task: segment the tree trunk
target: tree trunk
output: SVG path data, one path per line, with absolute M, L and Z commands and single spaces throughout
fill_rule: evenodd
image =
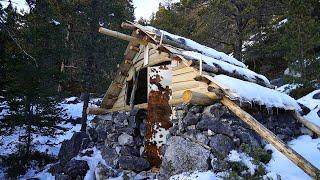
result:
M 26 157 L 29 157 L 31 150 L 31 132 L 32 128 L 31 125 L 32 117 L 33 113 L 31 108 L 32 108 L 29 97 L 26 97 L 25 100 L 25 116 L 27 124 L 27 138 L 26 147 L 26 151 L 25 153 Z
M 87 113 L 86 111 L 88 107 L 90 96 L 89 98 L 89 93 L 87 90 L 85 93 L 84 91 L 83 97 L 83 101 L 84 103 L 82 113 L 81 127 L 81 131 L 84 132 L 86 132 L 87 122 Z
M 234 52 L 234 57 L 240 61 L 242 62 L 242 46 L 243 42 L 241 37 L 240 36 L 239 34 L 239 38 L 238 36 L 236 43 L 235 41 Z

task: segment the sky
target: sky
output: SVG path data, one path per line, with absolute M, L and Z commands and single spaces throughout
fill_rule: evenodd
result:
M 152 13 L 157 11 L 159 6 L 159 3 L 163 3 L 165 1 L 163 0 L 133 0 L 133 2 L 135 9 L 135 16 L 137 20 L 141 18 L 139 17 L 142 17 L 149 20 L 152 14 Z M 179 0 L 174 0 L 171 2 L 179 2 Z
M 159 4 L 164 2 L 164 0 L 133 0 L 133 2 L 135 9 L 135 16 L 137 20 L 141 18 L 139 17 L 143 17 L 145 19 L 149 20 L 153 12 L 155 12 L 158 10 Z M 13 4 L 19 7 L 19 9 L 28 9 L 28 7 L 25 0 L 12 0 Z M 9 3 L 5 2 L 7 0 L 0 0 L 1 3 L 5 6 Z M 172 2 L 177 2 L 180 0 L 172 0 Z

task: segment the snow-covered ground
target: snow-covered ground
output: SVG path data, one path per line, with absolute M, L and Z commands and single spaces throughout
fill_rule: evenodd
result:
M 275 179 L 279 176 L 284 180 L 312 179 L 272 146 L 270 144 L 265 147 L 273 151 L 273 152 L 271 161 L 265 166 L 268 173 L 265 178 L 271 178 Z M 73 124 L 69 121 L 63 121 L 56 125 L 67 129 L 66 131 L 58 130 L 57 128 L 57 135 L 54 137 L 35 135 L 33 137 L 33 143 L 36 149 L 42 152 L 46 152 L 54 156 L 58 154 L 62 141 L 71 138 L 74 132 L 80 131 L 80 124 Z M 303 135 L 289 142 L 289 146 L 291 147 L 317 167 L 320 168 L 320 138 L 314 139 L 307 135 Z M 297 101 L 311 109 L 311 112 L 305 116 L 309 120 L 315 123 L 320 123 L 320 118 L 317 113 L 320 108 L 320 99 L 314 99 L 315 94 L 320 93 L 320 89 L 303 97 Z M 15 150 L 17 144 L 16 143 L 19 139 L 19 135 L 23 133 L 24 129 L 17 127 L 12 135 L 6 136 L 0 136 L 0 155 L 7 155 L 11 153 Z M 189 180 L 194 179 L 209 180 L 222 179 L 222 177 L 226 176 L 226 172 L 217 174 L 209 171 L 207 172 L 188 172 L 173 176 L 169 179 L 174 180 Z M 77 102 L 75 97 L 64 100 L 59 106 L 66 109 L 64 119 L 75 119 L 81 117 L 83 102 Z M 86 160 L 90 168 L 85 179 L 89 180 L 94 178 L 94 170 L 98 163 L 106 164 L 106 162 L 102 159 L 101 152 L 93 147 L 93 153 L 91 157 L 87 156 L 80 157 L 79 155 L 76 159 Z M 249 172 L 254 172 L 255 168 L 258 168 L 251 162 L 252 158 L 245 154 L 232 150 L 228 157 L 228 161 L 242 162 L 247 166 Z M 30 169 L 25 175 L 20 177 L 20 179 L 25 179 L 35 177 L 44 180 L 55 179 L 48 171 L 49 165 L 42 170 L 36 169 Z M 0 119 L 10 112 L 6 109 L 7 105 L 4 101 L 0 105 L 0 107 L 5 107 L 0 110 Z M 4 170 L 0 168 L 0 179 L 3 179 L 4 175 Z M 93 119 L 94 116 L 89 116 L 89 120 Z M 94 99 L 95 102 L 100 99 Z M 73 101 L 75 103 L 69 103 Z M 122 179 L 120 176 L 118 179 Z
M 311 110 L 307 115 L 303 116 L 308 120 L 314 123 L 319 126 L 320 126 L 320 116 L 319 118 L 320 112 L 320 90 L 316 90 L 299 99 L 298 98 L 298 102 L 304 105 L 310 109 Z M 317 95 L 317 99 L 315 98 Z
M 61 143 L 65 140 L 70 139 L 75 132 L 79 132 L 82 124 L 77 124 L 73 122 L 78 118 L 81 118 L 82 114 L 82 110 L 83 104 L 77 97 L 70 97 L 59 103 L 59 107 L 63 108 L 64 112 L 61 116 L 64 120 L 56 124 L 57 129 L 55 131 L 55 136 L 48 136 L 37 134 L 32 134 L 32 144 L 35 150 L 46 153 L 53 156 L 57 156 L 61 147 Z M 0 135 L 0 156 L 7 156 L 13 153 L 18 149 L 19 143 L 19 138 L 25 134 L 25 127 L 16 127 L 11 134 Z M 23 176 L 19 178 L 23 179 L 30 178 L 35 176 L 42 177 L 39 179 L 50 179 L 55 177 L 46 172 L 47 167 L 45 171 L 39 172 L 35 169 L 31 169 Z M 0 106 L 0 121 L 4 118 L 10 113 L 8 105 L 6 101 L 1 101 Z M 90 99 L 90 106 L 95 106 L 96 103 L 101 100 L 100 98 Z M 4 179 L 4 169 L 0 168 L 0 179 Z M 88 121 L 90 122 L 94 117 L 93 115 L 88 115 Z

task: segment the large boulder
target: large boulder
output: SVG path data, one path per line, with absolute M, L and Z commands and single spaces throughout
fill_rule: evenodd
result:
M 82 160 L 72 160 L 68 162 L 64 168 L 64 172 L 73 179 L 82 178 L 84 177 L 89 169 L 89 167 L 86 161 Z
M 150 167 L 150 163 L 145 159 L 140 157 L 130 156 L 120 156 L 119 159 L 119 167 L 125 170 L 131 170 L 140 172 L 141 171 L 148 169 Z
M 118 143 L 121 145 L 127 145 L 132 146 L 134 145 L 134 141 L 132 136 L 127 134 L 128 133 L 125 133 L 121 134 L 118 138 Z
M 84 132 L 78 132 L 74 133 L 71 139 L 63 141 L 59 152 L 58 157 L 61 163 L 64 164 L 65 164 L 79 153 L 80 150 L 85 149 L 86 149 L 88 145 L 87 140 L 89 139 L 88 135 Z
M 101 146 L 103 147 L 98 147 L 98 148 L 101 152 L 102 157 L 107 163 L 109 165 L 113 168 L 117 168 L 118 164 L 118 155 L 115 148 L 112 148 L 108 146 Z
M 184 116 L 183 123 L 188 126 L 190 125 L 194 125 L 197 124 L 199 117 L 194 114 L 195 113 L 190 112 L 189 111 L 185 117 Z
M 167 142 L 167 147 L 163 158 L 161 167 L 160 172 L 164 179 L 166 179 L 171 176 L 177 174 L 184 172 L 201 171 L 205 171 L 209 169 L 209 158 L 210 152 L 198 144 L 190 141 L 178 136 L 172 136 Z
M 229 125 L 227 125 L 221 122 L 220 120 L 212 119 L 208 117 L 204 117 L 197 123 L 196 128 L 197 129 L 203 131 L 210 130 L 215 133 L 219 134 L 223 134 L 228 136 L 231 137 L 234 135 L 232 130 Z
M 95 171 L 95 179 L 98 180 L 105 180 L 110 178 L 114 178 L 118 176 L 119 176 L 119 172 L 109 167 L 107 167 L 107 166 L 100 163 L 96 166 Z
M 221 134 L 217 134 L 210 138 L 209 146 L 215 151 L 217 156 L 221 158 L 223 158 L 227 156 L 231 150 L 235 149 L 235 147 L 233 141 L 230 137 Z

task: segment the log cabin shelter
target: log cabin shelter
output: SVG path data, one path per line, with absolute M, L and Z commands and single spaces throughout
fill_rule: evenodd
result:
M 280 108 L 288 110 L 300 110 L 299 106 L 294 99 L 273 89 L 273 87 L 265 76 L 254 72 L 247 68 L 245 64 L 226 54 L 205 46 L 186 38 L 168 33 L 168 32 L 148 26 L 144 26 L 134 23 L 129 22 L 121 24 L 123 28 L 132 30 L 131 36 L 103 28 L 98 29 L 101 33 L 121 39 L 129 42 L 124 54 L 125 58 L 119 66 L 116 74 L 104 97 L 100 108 L 109 111 L 114 111 L 129 110 L 134 107 L 143 108 L 147 108 L 150 92 L 157 91 L 161 91 L 169 96 L 169 105 L 173 107 L 184 102 L 183 94 L 186 102 L 201 105 L 209 105 L 217 98 L 215 93 L 209 91 L 208 88 L 217 89 L 227 96 L 232 100 L 256 104 L 270 108 Z
M 319 170 L 278 138 L 241 107 L 259 106 L 268 109 L 280 109 L 293 114 L 297 120 L 316 134 L 320 135 L 320 127 L 306 120 L 299 114 L 301 107 L 293 98 L 276 90 L 266 77 L 251 70 L 242 62 L 224 53 L 205 46 L 186 38 L 149 26 L 143 26 L 137 23 L 125 22 L 120 26 L 133 32 L 129 35 L 100 27 L 99 32 L 103 34 L 129 42 L 124 54 L 124 60 L 118 67 L 116 74 L 113 80 L 104 96 L 100 108 L 89 107 L 87 112 L 96 115 L 119 111 L 128 111 L 134 108 L 147 109 L 147 117 L 144 154 L 152 166 L 160 167 L 161 161 L 161 146 L 166 143 L 166 135 L 172 124 L 170 120 L 172 112 L 177 105 L 184 103 L 204 106 L 213 104 L 218 101 L 228 108 L 246 124 L 308 174 L 312 177 L 317 177 Z

